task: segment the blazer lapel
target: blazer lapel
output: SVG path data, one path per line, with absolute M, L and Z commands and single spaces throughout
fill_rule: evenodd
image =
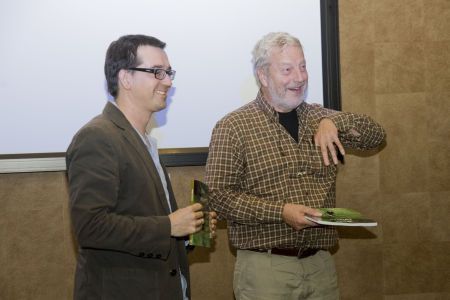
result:
M 166 212 L 170 215 L 170 209 L 166 197 L 162 183 L 155 165 L 153 160 L 146 146 L 139 135 L 120 110 L 113 104 L 108 102 L 103 110 L 103 114 L 114 123 L 114 124 L 124 131 L 122 133 L 124 137 L 136 151 L 143 162 L 146 170 L 155 186 L 157 190 L 160 201 Z

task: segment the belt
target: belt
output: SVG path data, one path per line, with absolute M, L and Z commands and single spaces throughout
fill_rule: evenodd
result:
M 280 248 L 273 248 L 271 249 L 245 249 L 247 250 L 255 252 L 263 253 L 267 253 L 277 255 L 296 257 L 300 259 L 315 255 L 317 252 L 321 250 L 322 249 L 312 248 L 303 249 L 297 248 L 288 248 L 284 249 Z

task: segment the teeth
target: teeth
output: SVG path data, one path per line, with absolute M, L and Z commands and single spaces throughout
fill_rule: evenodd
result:
M 165 95 L 168 93 L 161 91 L 157 91 L 155 92 L 161 95 Z

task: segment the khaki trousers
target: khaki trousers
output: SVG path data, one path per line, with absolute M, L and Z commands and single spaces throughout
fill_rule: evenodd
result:
M 284 299 L 333 300 L 339 299 L 339 294 L 336 271 L 333 258 L 328 251 L 319 251 L 315 255 L 301 259 L 294 257 L 275 255 L 267 253 L 260 253 L 247 250 L 238 250 L 236 263 L 234 273 L 234 278 L 233 287 L 236 300 L 280 300 Z

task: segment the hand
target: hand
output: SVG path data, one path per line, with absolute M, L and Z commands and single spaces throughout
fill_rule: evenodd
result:
M 199 231 L 204 223 L 204 214 L 202 210 L 202 205 L 198 203 L 194 204 L 177 210 L 169 215 L 171 226 L 171 235 L 175 237 L 179 237 L 188 235 Z
M 316 226 L 319 225 L 306 219 L 305 220 L 305 215 L 318 216 L 318 217 L 322 215 L 320 211 L 303 205 L 297 204 L 291 204 L 289 203 L 284 205 L 282 215 L 282 217 L 285 222 L 296 230 L 301 230 L 307 227 Z
M 345 155 L 344 147 L 342 145 L 338 137 L 338 132 L 337 128 L 332 120 L 325 118 L 320 121 L 318 129 L 314 137 L 314 141 L 315 145 L 320 147 L 323 159 L 326 166 L 330 165 L 328 151 L 330 152 L 334 164 L 338 164 L 338 160 L 335 145 L 338 147 L 339 151 L 342 155 Z
M 217 216 L 216 212 L 213 211 L 209 212 L 209 221 L 210 233 L 210 237 L 213 238 L 216 236 Z

